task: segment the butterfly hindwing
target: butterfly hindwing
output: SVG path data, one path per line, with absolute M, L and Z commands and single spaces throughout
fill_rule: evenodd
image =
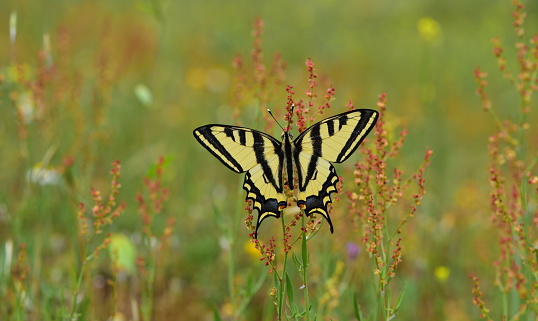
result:
M 331 232 L 333 232 L 333 226 L 326 206 L 331 202 L 330 194 L 336 191 L 336 184 L 339 179 L 333 165 L 329 162 L 322 158 L 304 153 L 298 153 L 296 160 L 299 182 L 299 191 L 297 197 L 297 205 L 304 209 L 307 216 L 317 213 L 321 214 L 325 218 L 329 224 Z M 309 164 L 313 166 L 305 167 L 300 164 Z
M 286 198 L 283 192 L 283 159 L 282 144 L 274 138 L 262 132 L 242 127 L 212 124 L 200 127 L 194 130 L 194 135 L 198 142 L 229 168 L 238 173 L 246 172 L 243 188 L 247 191 L 246 199 L 252 200 L 254 209 L 259 211 L 256 227 L 256 232 L 263 219 L 269 216 L 280 217 L 280 210 L 286 206 Z
M 297 170 L 299 191 L 297 204 L 304 209 L 307 215 L 318 213 L 326 218 L 330 226 L 331 232 L 333 232 L 333 227 L 328 213 L 327 206 L 331 201 L 330 194 L 336 191 L 336 184 L 339 179 L 331 162 L 338 163 L 345 161 L 357 148 L 376 123 L 379 114 L 373 110 L 361 109 L 347 112 L 330 117 L 311 126 L 294 140 L 295 147 L 294 158 Z

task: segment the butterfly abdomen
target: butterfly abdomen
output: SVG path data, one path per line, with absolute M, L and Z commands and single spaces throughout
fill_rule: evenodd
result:
M 293 190 L 294 186 L 294 163 L 293 159 L 294 151 L 294 147 L 290 137 L 289 133 L 285 132 L 284 134 L 284 138 L 282 142 L 282 147 L 284 155 L 284 167 L 286 172 L 285 177 L 286 181 L 284 183 L 288 185 L 289 189 Z

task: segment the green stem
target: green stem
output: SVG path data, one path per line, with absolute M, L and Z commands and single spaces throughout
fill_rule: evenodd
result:
M 502 132 L 503 130 L 504 132 L 505 128 L 497 114 L 492 108 L 489 108 L 488 111 L 493 118 L 495 123 L 497 126 L 498 130 Z
M 503 291 L 501 296 L 502 300 L 503 314 L 502 312 L 503 317 L 502 318 L 503 320 L 507 320 L 508 316 L 508 302 L 507 293 Z
M 281 294 L 280 295 L 278 299 L 278 320 L 281 321 L 282 319 L 282 313 L 284 302 L 286 287 L 286 281 L 284 277 L 286 272 L 287 264 L 287 259 L 288 255 L 286 251 L 285 250 L 284 255 L 284 256 L 282 272 L 279 277 L 277 273 L 277 275 L 279 290 L 277 291 Z M 284 236 L 286 226 L 285 225 L 285 221 L 283 212 L 281 212 L 281 216 L 282 232 Z
M 145 283 L 145 294 L 144 301 L 142 305 L 143 319 L 145 321 L 151 320 L 152 311 L 153 307 L 154 283 L 155 275 L 155 269 L 156 269 L 154 257 L 152 251 L 151 252 L 150 236 L 146 235 L 144 242 L 148 251 L 148 277 Z
M 78 293 L 79 293 L 84 274 L 85 269 L 87 264 L 90 261 L 87 257 L 83 262 L 78 275 L 76 284 L 72 300 L 71 306 L 71 310 L 69 314 L 69 320 L 75 320 L 75 314 L 77 310 L 78 304 Z
M 307 268 L 309 264 L 309 255 L 308 251 L 305 224 L 305 215 L 302 215 L 302 227 L 303 225 L 302 234 L 303 241 L 302 244 L 302 251 L 303 255 L 302 260 L 302 277 L 304 285 L 304 296 L 305 300 L 306 320 L 309 321 L 310 312 L 309 293 L 309 288 L 307 280 Z

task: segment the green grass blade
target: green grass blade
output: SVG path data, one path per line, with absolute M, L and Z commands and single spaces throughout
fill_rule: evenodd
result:
M 214 320 L 217 321 L 222 321 L 222 317 L 221 319 L 220 314 L 218 308 L 215 306 L 213 309 Z
M 353 297 L 353 303 L 355 316 L 357 320 L 362 321 L 364 320 L 362 316 L 361 309 L 360 311 L 360 306 L 358 305 L 357 298 L 357 294 L 358 293 L 354 292 Z

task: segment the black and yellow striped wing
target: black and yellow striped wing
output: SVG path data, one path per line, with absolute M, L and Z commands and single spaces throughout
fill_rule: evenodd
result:
M 287 205 L 286 198 L 283 192 L 283 166 L 284 156 L 281 143 L 271 136 L 259 131 L 242 127 L 212 124 L 196 128 L 193 133 L 198 142 L 230 169 L 238 173 L 246 172 L 243 188 L 247 191 L 246 199 L 252 200 L 254 209 L 259 211 L 256 229 L 256 233 L 261 222 L 268 216 L 280 217 L 280 211 Z
M 297 204 L 304 209 L 307 215 L 318 213 L 324 216 L 330 225 L 331 232 L 333 232 L 333 226 L 327 208 L 331 200 L 330 194 L 336 191 L 336 184 L 339 179 L 334 168 L 331 163 L 341 163 L 350 157 L 374 126 L 378 118 L 378 112 L 367 109 L 359 109 L 336 115 L 328 118 L 313 125 L 299 135 L 294 141 L 295 148 L 294 153 L 294 160 L 297 171 L 299 192 Z

